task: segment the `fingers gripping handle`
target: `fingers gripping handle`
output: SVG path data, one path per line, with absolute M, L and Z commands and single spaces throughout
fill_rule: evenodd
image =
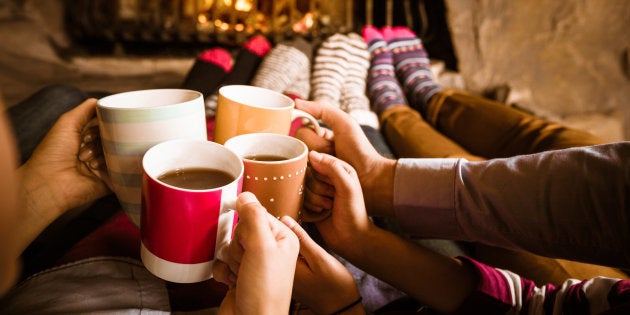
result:
M 315 117 L 308 113 L 304 111 L 298 109 L 294 109 L 292 113 L 292 121 L 299 118 L 304 119 L 302 120 L 307 122 L 305 124 L 314 129 L 318 136 L 324 136 L 324 130 L 320 125 L 318 121 Z

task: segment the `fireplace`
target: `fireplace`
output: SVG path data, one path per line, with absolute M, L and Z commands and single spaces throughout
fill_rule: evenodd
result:
M 322 38 L 340 32 L 359 31 L 365 25 L 406 25 L 415 30 L 423 39 L 431 55 L 445 61 L 448 68 L 456 69 L 456 62 L 446 24 L 444 1 L 404 0 L 371 0 L 365 1 L 349 0 L 133 0 L 66 0 L 67 30 L 77 42 L 107 52 L 116 45 L 124 47 L 126 53 L 142 51 L 159 52 L 167 43 L 169 52 L 173 52 L 178 46 L 190 53 L 190 46 L 205 46 L 212 44 L 231 46 L 241 44 L 255 34 L 263 34 L 274 43 L 298 35 L 309 39 Z

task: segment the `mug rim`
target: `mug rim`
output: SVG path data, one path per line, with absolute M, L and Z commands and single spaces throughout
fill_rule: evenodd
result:
M 282 93 L 266 88 L 250 85 L 239 85 L 226 85 L 219 88 L 218 95 L 238 104 L 245 106 L 270 110 L 283 110 L 295 108 L 295 102 L 288 96 Z M 263 101 L 269 98 L 260 96 L 248 98 L 250 93 L 242 91 L 244 90 L 248 90 L 252 93 L 264 93 L 268 96 L 278 97 L 288 104 L 281 106 L 269 106 L 269 104 L 276 104 L 276 102 Z
M 224 145 L 227 149 L 232 150 L 240 159 L 245 160 L 249 163 L 268 164 L 280 164 L 293 162 L 301 159 L 308 154 L 309 150 L 306 144 L 302 141 L 292 136 L 288 135 L 279 134 L 273 133 L 248 133 L 235 136 L 227 140 Z M 234 149 L 229 146 L 232 144 L 236 145 L 235 143 L 240 140 L 244 141 L 248 141 L 248 138 L 261 138 L 259 137 L 277 138 L 281 138 L 286 139 L 299 146 L 303 149 L 299 154 L 293 157 L 278 161 L 264 161 L 248 159 L 241 155 Z
M 179 191 L 195 193 L 204 193 L 221 190 L 240 181 L 244 174 L 244 165 L 241 157 L 234 152 L 223 145 L 218 143 L 206 140 L 184 139 L 174 139 L 170 140 L 164 141 L 153 146 L 146 151 L 142 158 L 142 173 L 147 175 L 152 180 L 159 184 Z M 224 185 L 207 189 L 190 189 L 168 184 L 158 179 L 157 177 L 165 173 L 161 173 L 156 175 L 147 172 L 145 165 L 146 158 L 150 154 L 154 154 L 153 152 L 161 149 L 161 147 L 173 145 L 175 143 L 191 143 L 202 144 L 206 146 L 211 146 L 219 148 L 230 155 L 238 161 L 238 173 L 232 181 Z M 231 172 L 230 175 L 234 175 Z
M 98 99 L 96 104 L 98 108 L 112 110 L 144 110 L 154 108 L 161 108 L 179 106 L 186 103 L 194 101 L 204 95 L 200 92 L 195 90 L 188 89 L 166 88 L 160 89 L 148 89 L 128 91 L 108 95 Z M 133 98 L 144 95 L 149 95 L 157 100 L 160 100 L 159 94 L 168 94 L 176 92 L 183 96 L 180 101 L 167 103 L 151 104 L 148 106 L 135 106 L 131 107 L 128 105 Z

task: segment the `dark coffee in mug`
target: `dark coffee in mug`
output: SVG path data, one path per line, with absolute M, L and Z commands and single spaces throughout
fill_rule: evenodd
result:
M 232 182 L 235 178 L 227 172 L 221 170 L 208 168 L 182 168 L 180 169 L 172 170 L 158 176 L 158 180 L 169 185 L 185 189 L 196 190 L 203 190 L 212 189 L 224 186 Z
M 251 155 L 243 157 L 245 159 L 256 161 L 269 161 L 267 162 L 276 161 L 282 161 L 287 160 L 287 158 L 283 156 L 266 154 L 259 154 L 257 155 Z

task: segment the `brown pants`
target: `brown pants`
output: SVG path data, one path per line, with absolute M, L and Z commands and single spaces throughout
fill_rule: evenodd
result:
M 602 144 L 603 140 L 587 132 L 569 128 L 557 123 L 542 119 L 485 98 L 461 91 L 447 90 L 439 92 L 433 96 L 427 108 L 426 120 L 415 110 L 407 106 L 397 106 L 384 111 L 380 117 L 382 131 L 393 153 L 399 158 L 465 158 L 471 161 L 477 161 L 572 147 Z M 629 276 L 618 269 L 558 259 L 547 258 L 524 252 L 519 252 L 487 246 L 475 244 L 474 258 L 494 266 L 511 270 L 540 284 L 549 283 L 558 284 L 569 278 L 584 279 L 600 276 L 627 278 Z

